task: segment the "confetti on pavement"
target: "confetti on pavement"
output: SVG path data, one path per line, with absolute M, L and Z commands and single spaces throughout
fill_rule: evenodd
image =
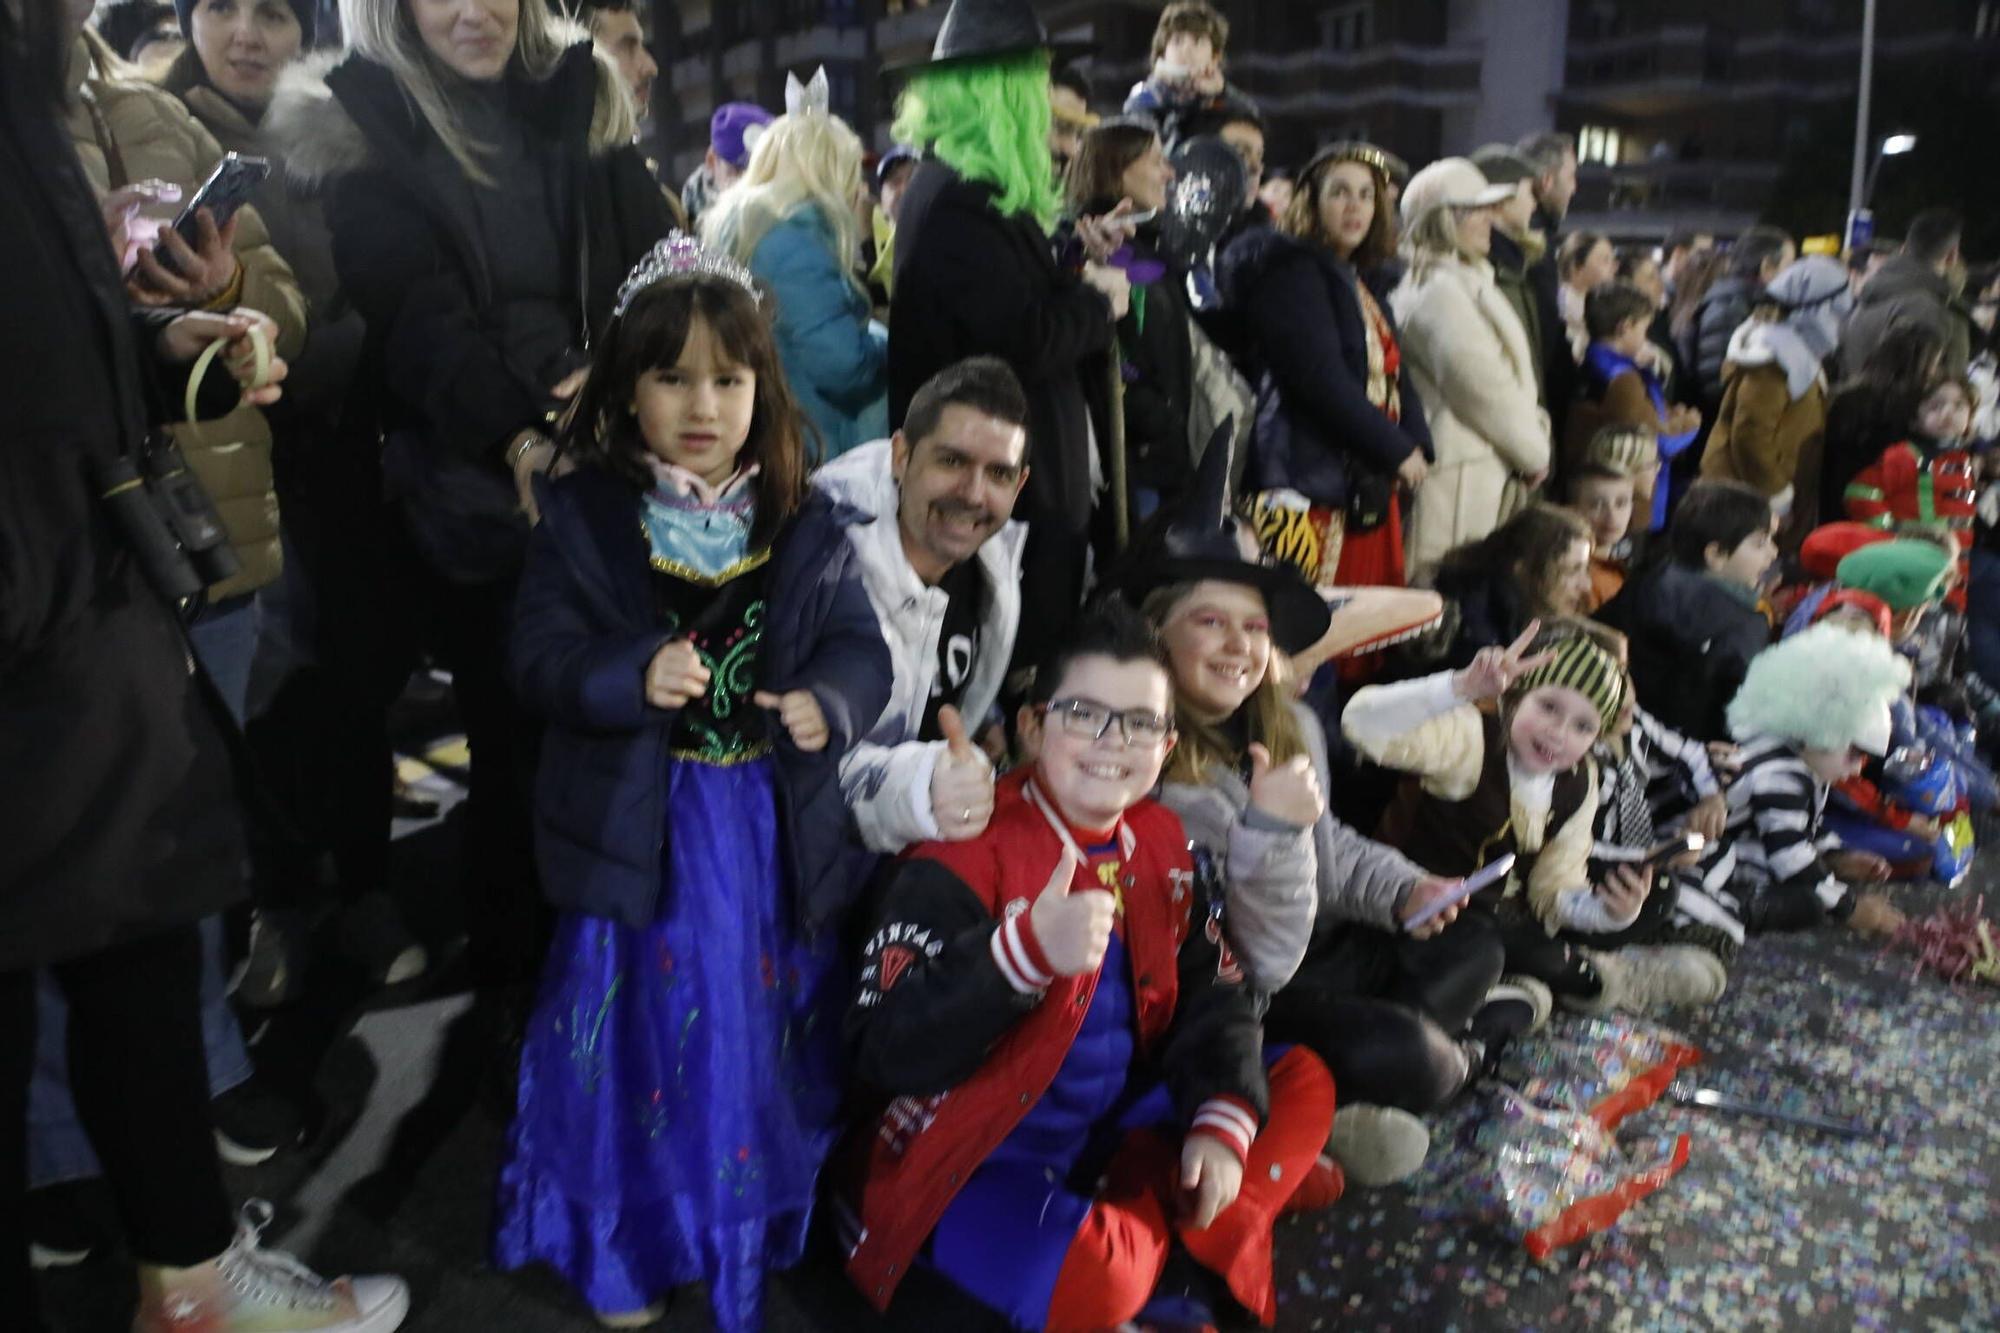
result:
M 1699 1083 L 1771 1108 L 1879 1125 L 1879 1137 L 1857 1139 L 1662 1102 L 1623 1126 L 1620 1139 L 1685 1130 L 1694 1137 L 1687 1168 L 1609 1232 L 1537 1263 L 1487 1224 L 1469 1220 L 1451 1196 L 1472 1165 L 1469 1131 L 1482 1111 L 1477 1101 L 1457 1106 L 1434 1122 L 1431 1161 L 1405 1187 L 1354 1191 L 1326 1213 L 1294 1221 L 1279 1234 L 1281 1329 L 1678 1330 L 1850 1327 L 1867 1331 L 2000 1328 L 2000 1225 L 1992 1202 L 2000 1149 L 1993 1112 L 2000 1098 L 2000 990 L 1911 978 L 1909 961 L 1837 930 L 1753 940 L 1732 972 L 1729 992 L 1716 1008 L 1676 1024 L 1707 1056 L 1691 1073 Z

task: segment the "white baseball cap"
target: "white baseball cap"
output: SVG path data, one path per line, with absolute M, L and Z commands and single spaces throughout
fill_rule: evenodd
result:
M 1412 221 L 1437 206 L 1469 208 L 1493 205 L 1511 198 L 1517 193 L 1517 183 L 1491 184 L 1472 161 L 1463 157 L 1447 157 L 1433 162 L 1414 174 L 1402 194 L 1401 206 L 1404 217 Z

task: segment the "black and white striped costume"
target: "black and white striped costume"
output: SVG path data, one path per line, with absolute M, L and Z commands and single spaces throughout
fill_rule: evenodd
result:
M 1805 764 L 1797 743 L 1759 734 L 1742 741 L 1742 770 L 1727 790 L 1727 837 L 1733 854 L 1733 874 L 1721 874 L 1718 867 L 1705 867 L 1702 883 L 1682 889 L 1681 910 L 1704 922 L 1713 913 L 1725 914 L 1753 932 L 1798 929 L 1819 924 L 1830 916 L 1842 920 L 1854 909 L 1851 891 L 1829 868 L 1821 853 L 1839 848 L 1838 840 L 1821 828 L 1827 789 Z
M 1601 881 L 1611 864 L 1638 862 L 1657 841 L 1662 808 L 1684 812 L 1690 804 L 1722 790 L 1704 744 L 1681 735 L 1642 709 L 1638 709 L 1621 758 L 1602 742 L 1594 750 L 1600 793 L 1592 855 L 1592 878 Z M 1726 884 L 1734 873 L 1734 858 L 1727 838 L 1711 846 L 1697 866 L 1662 870 L 1654 880 L 1653 895 L 1626 943 L 1699 943 L 1730 957 L 1743 940 L 1743 925 L 1734 915 L 1707 900 L 1702 885 L 1708 874 Z M 1700 930 L 1702 926 L 1721 933 L 1727 941 L 1719 941 Z M 1691 894 L 1696 900 L 1683 906 Z

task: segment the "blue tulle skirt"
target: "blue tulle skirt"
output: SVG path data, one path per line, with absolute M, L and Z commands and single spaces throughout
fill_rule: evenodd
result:
M 782 883 L 771 760 L 727 767 L 678 762 L 669 777 L 669 857 L 661 917 L 640 931 L 596 917 L 566 913 L 558 926 L 521 1056 L 518 1112 L 500 1178 L 495 1253 L 504 1269 L 542 1260 L 561 1272 L 596 1311 L 644 1308 L 676 1285 L 706 1280 L 718 1327 L 727 1333 L 761 1328 L 764 1273 L 796 1263 L 804 1248 L 817 1176 L 838 1127 L 840 1016 L 847 997 L 833 940 L 810 947 L 795 936 L 790 898 Z

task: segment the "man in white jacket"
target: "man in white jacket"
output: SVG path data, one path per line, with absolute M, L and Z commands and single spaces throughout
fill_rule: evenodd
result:
M 857 516 L 846 528 L 894 665 L 890 705 L 841 764 L 841 788 L 868 850 L 891 855 L 920 840 L 970 840 L 984 831 L 993 806 L 993 766 L 970 739 L 993 713 L 1011 657 L 1021 614 L 1020 575 L 1027 526 L 1010 518 L 1027 476 L 1026 397 L 1013 371 L 993 357 L 963 361 L 938 373 L 913 396 L 902 432 L 847 452 L 815 473 L 812 484 Z

